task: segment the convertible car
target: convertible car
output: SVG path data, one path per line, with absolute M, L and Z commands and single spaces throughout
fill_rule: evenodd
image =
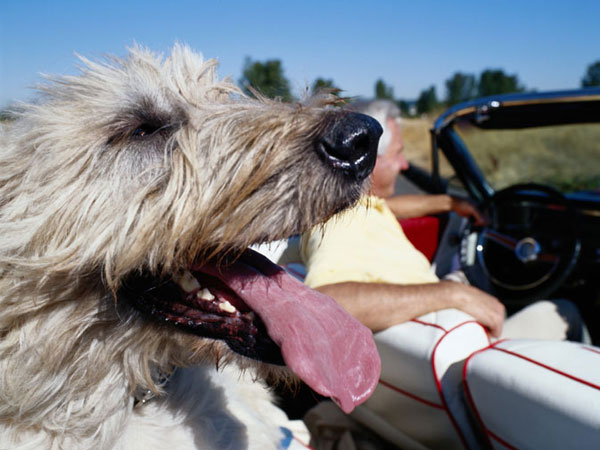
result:
M 432 147 L 430 171 L 412 166 L 404 175 L 427 193 L 447 193 L 471 199 L 488 218 L 485 227 L 454 217 L 419 218 L 402 224 L 407 236 L 436 264 L 439 275 L 461 268 L 471 283 L 499 297 L 511 313 L 538 299 L 565 298 L 578 304 L 593 342 L 583 343 L 516 339 L 493 342 L 473 320 L 459 311 L 444 310 L 375 334 L 383 364 L 380 385 L 371 398 L 355 412 L 356 420 L 402 448 L 589 449 L 600 448 L 600 336 L 600 88 L 572 91 L 499 95 L 456 105 L 442 114 L 431 128 Z
M 457 105 L 441 115 L 432 128 L 431 174 L 413 166 L 405 175 L 427 192 L 446 192 L 469 198 L 485 213 L 489 221 L 483 228 L 464 223 L 460 230 L 447 228 L 441 246 L 457 246 L 461 266 L 471 283 L 497 296 L 513 311 L 537 299 L 552 298 L 569 298 L 577 303 L 585 318 L 595 342 L 600 343 L 600 193 L 600 89 L 518 94 L 489 97 Z M 448 262 L 437 256 L 439 268 L 448 270 Z M 436 239 L 435 235 L 421 239 Z

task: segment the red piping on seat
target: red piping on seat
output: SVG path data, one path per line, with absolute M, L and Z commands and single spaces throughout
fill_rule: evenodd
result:
M 600 386 L 569 374 L 542 363 L 531 358 L 525 356 L 502 348 L 494 348 L 494 349 L 517 357 L 537 365 L 551 371 L 588 386 L 598 390 L 600 390 Z
M 412 319 L 411 321 L 420 325 L 433 327 L 445 332 L 437 341 L 432 352 L 431 361 L 431 366 L 439 396 L 441 400 L 442 406 L 421 398 L 411 393 L 390 384 L 380 379 L 379 383 L 391 389 L 409 397 L 415 400 L 436 408 L 441 409 L 445 411 L 451 423 L 458 435 L 461 442 L 465 448 L 469 448 L 465 439 L 449 409 L 442 392 L 441 381 L 438 377 L 435 365 L 435 354 L 439 345 L 442 341 L 449 333 L 462 326 L 467 324 L 474 323 L 482 327 L 490 344 L 490 338 L 488 332 L 481 324 L 474 320 L 465 321 L 448 330 L 437 324 L 423 321 L 416 319 Z M 473 353 L 474 354 L 490 347 L 486 347 Z
M 432 323 L 422 321 L 418 319 L 411 319 L 411 322 L 413 322 L 426 326 L 434 327 L 439 329 L 446 333 L 448 331 L 439 325 Z
M 482 419 L 478 410 L 475 405 L 468 385 L 466 377 L 468 365 L 472 358 L 476 355 L 492 348 L 497 345 L 504 340 L 500 340 L 488 346 L 472 353 L 466 360 L 464 366 L 463 364 L 462 380 L 467 400 L 477 420 L 485 434 L 485 437 L 490 448 L 494 448 L 492 444 L 489 437 L 489 431 L 485 425 Z
M 444 409 L 443 406 L 422 398 L 415 395 L 409 392 L 399 388 L 385 381 L 380 379 L 379 383 L 386 387 L 406 396 L 420 402 L 432 407 L 439 409 Z
M 595 353 L 600 354 L 600 350 L 593 348 L 592 348 L 585 346 L 581 346 L 582 349 Z
M 488 429 L 487 433 L 490 436 L 495 440 L 499 442 L 502 445 L 510 450 L 519 450 L 519 449 L 511 445 L 490 431 Z
M 305 443 L 294 435 L 293 438 L 294 440 L 304 447 L 310 450 L 315 450 L 312 447 Z
M 467 368 L 471 359 L 477 354 L 490 349 L 500 351 L 519 358 L 563 376 L 593 388 L 600 390 L 600 386 L 589 382 L 549 366 L 533 359 L 506 349 L 498 348 L 497 345 L 505 340 L 498 341 L 488 347 L 475 352 L 467 359 L 463 368 L 463 383 L 468 403 L 472 409 L 480 425 L 485 432 L 490 446 L 492 445 L 488 438 L 490 436 L 505 446 L 512 450 L 517 450 L 517 448 L 509 444 L 491 431 L 486 427 L 476 407 L 469 388 L 467 380 Z M 591 351 L 595 353 L 600 353 L 600 351 L 587 347 L 581 346 L 582 349 Z
M 488 338 L 489 343 L 489 335 L 483 326 L 475 320 L 471 320 L 459 324 L 448 330 L 438 341 L 434 347 L 431 358 L 431 365 L 438 392 L 443 406 L 464 447 L 468 449 L 469 448 L 463 435 L 454 417 L 449 409 L 442 391 L 441 381 L 438 376 L 435 365 L 435 354 L 440 344 L 444 339 L 447 336 L 456 329 L 464 325 L 472 323 L 476 324 L 482 327 Z

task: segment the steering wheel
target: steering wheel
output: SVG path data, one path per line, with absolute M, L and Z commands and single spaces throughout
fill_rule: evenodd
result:
M 554 188 L 544 185 L 532 183 L 514 185 L 497 192 L 481 206 L 481 211 L 489 217 L 489 224 L 476 228 L 472 223 L 468 224 L 462 234 L 460 248 L 460 259 L 463 270 L 469 281 L 474 285 L 496 296 L 508 305 L 522 306 L 542 298 L 547 298 L 563 284 L 577 262 L 581 245 L 576 235 L 575 216 L 567 198 Z

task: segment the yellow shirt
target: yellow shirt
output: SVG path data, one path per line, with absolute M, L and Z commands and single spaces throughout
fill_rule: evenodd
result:
M 412 245 L 404 233 L 396 218 L 383 199 L 372 196 L 362 198 L 355 207 L 332 218 L 324 225 L 318 226 L 302 236 L 301 247 L 301 255 L 307 270 L 305 282 L 308 286 L 313 287 L 348 281 L 405 284 L 430 283 L 440 280 L 433 274 L 428 259 Z

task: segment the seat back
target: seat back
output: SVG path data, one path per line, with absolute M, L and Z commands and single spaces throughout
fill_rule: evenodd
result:
M 398 430 L 427 447 L 448 449 L 481 448 L 481 441 L 469 418 L 467 405 L 462 393 L 461 377 L 463 364 L 467 357 L 476 351 L 489 346 L 488 333 L 468 315 L 458 310 L 450 309 L 428 314 L 417 319 L 394 326 L 374 335 L 382 361 L 382 370 L 379 384 L 372 396 L 362 405 L 358 407 L 353 417 L 379 434 L 385 435 L 387 428 Z
M 412 244 L 432 262 L 438 248 L 440 227 L 440 219 L 434 216 L 426 216 L 414 218 L 404 219 L 398 220 L 405 234 Z
M 546 449 L 600 449 L 600 348 L 572 342 L 517 339 L 499 342 L 486 349 L 475 353 L 468 359 L 463 371 L 464 387 L 472 409 L 486 435 L 491 448 Z

